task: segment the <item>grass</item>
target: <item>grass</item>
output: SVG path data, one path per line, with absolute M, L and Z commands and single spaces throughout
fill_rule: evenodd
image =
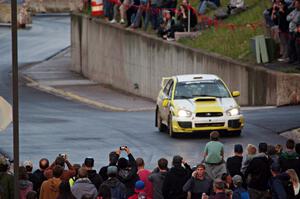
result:
M 246 5 L 250 7 L 247 10 L 237 15 L 231 16 L 221 22 L 225 25 L 223 25 L 219 28 L 210 28 L 203 31 L 201 35 L 194 39 L 190 39 L 186 38 L 179 41 L 181 43 L 187 45 L 191 47 L 204 49 L 213 52 L 236 59 L 246 61 L 250 61 L 254 58 L 251 57 L 249 41 L 253 36 L 264 34 L 264 30 L 263 26 L 259 26 L 254 29 L 248 24 L 260 23 L 260 25 L 263 21 L 263 11 L 267 8 L 271 6 L 268 0 L 245 0 Z M 229 28 L 228 24 L 234 24 L 239 27 L 233 30 Z M 223 1 L 221 6 L 226 7 L 228 1 L 226 2 Z M 190 3 L 195 7 L 197 7 L 194 1 Z M 209 11 L 208 15 L 212 16 L 213 11 Z

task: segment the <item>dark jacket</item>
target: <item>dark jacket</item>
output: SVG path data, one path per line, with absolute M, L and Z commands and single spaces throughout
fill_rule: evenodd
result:
M 167 174 L 167 172 L 152 172 L 149 176 L 148 178 L 151 183 L 152 181 L 153 189 L 153 199 L 164 199 L 163 196 L 162 189 L 165 178 Z
M 96 170 L 88 170 L 88 177 L 95 186 L 98 191 L 100 187 L 100 185 L 101 185 L 103 181 L 101 176 L 98 174 L 97 174 Z
M 259 153 L 251 160 L 245 172 L 245 180 L 250 174 L 250 180 L 248 184 L 248 187 L 254 189 L 262 191 L 264 191 L 268 189 L 268 184 L 270 177 L 271 179 L 270 164 L 271 162 L 269 158 L 263 153 Z
M 228 198 L 225 193 L 226 192 L 220 192 L 214 195 L 209 197 L 209 199 L 228 199 Z
M 280 31 L 287 33 L 289 32 L 289 23 L 286 19 L 286 18 L 290 11 L 289 10 L 284 2 L 282 2 L 284 5 L 284 12 L 280 12 L 279 9 L 276 9 L 275 14 L 275 18 L 273 20 L 274 24 L 278 25 Z M 270 10 L 270 15 L 273 11 L 273 6 Z
M 298 176 L 300 176 L 300 159 L 299 155 L 295 152 L 283 152 L 279 158 L 279 163 L 283 173 L 285 171 L 288 169 L 294 169 Z
M 0 172 L 0 185 L 4 192 L 2 195 L 3 195 L 3 198 L 8 199 L 13 199 L 14 197 L 14 187 L 13 189 L 14 180 L 13 176 L 9 174 L 2 172 Z
M 139 176 L 137 174 L 137 168 L 135 160 L 131 153 L 128 156 L 130 168 L 123 169 L 119 168 L 117 178 L 126 186 L 127 192 L 127 197 L 128 197 L 134 194 L 135 184 L 135 182 L 139 180 Z
M 231 156 L 233 157 L 229 157 L 226 162 L 226 167 L 230 175 L 231 176 L 233 177 L 235 175 L 241 175 L 242 177 L 241 169 L 242 165 L 243 157 L 237 156 Z
M 107 171 L 107 168 L 110 166 L 116 166 L 116 164 L 110 164 L 107 166 L 105 166 L 100 169 L 99 174 L 104 182 L 105 181 L 108 179 Z
M 202 180 L 191 177 L 185 184 L 183 187 L 183 191 L 186 192 L 190 191 L 192 195 L 191 194 L 191 199 L 197 199 L 201 198 L 203 193 L 206 193 L 206 195 L 211 195 L 213 192 L 213 182 L 210 178 L 206 177 Z
M 121 181 L 117 178 L 111 178 L 107 179 L 107 180 L 103 182 L 101 186 L 108 186 L 111 190 L 111 195 L 112 193 L 111 197 L 113 198 L 120 199 L 126 199 L 126 188 L 124 184 L 120 182 Z
M 270 179 L 270 186 L 272 194 L 272 199 L 287 199 L 287 194 L 281 180 L 279 176 L 275 176 Z
M 31 181 L 33 184 L 33 190 L 37 192 L 38 196 L 39 194 L 42 183 L 46 180 L 48 179 L 44 176 L 44 171 L 42 171 L 39 169 L 35 171 L 34 172 L 32 175 L 32 177 Z
M 249 194 L 247 190 L 242 187 L 236 187 L 238 188 L 234 189 L 232 197 L 232 199 L 242 199 L 242 195 L 245 194 L 249 196 Z
M 164 198 L 165 199 L 186 199 L 187 195 L 186 194 L 182 189 L 183 187 L 190 177 L 191 173 L 191 170 L 189 166 L 187 164 L 185 168 L 181 167 L 175 167 L 171 168 L 169 172 L 168 172 L 164 181 L 162 190 Z

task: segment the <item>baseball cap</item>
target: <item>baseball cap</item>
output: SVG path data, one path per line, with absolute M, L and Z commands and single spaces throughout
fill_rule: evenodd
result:
M 118 170 L 116 166 L 109 166 L 107 169 L 107 175 L 113 174 L 117 174 Z
M 145 186 L 144 182 L 140 180 L 138 180 L 135 184 L 135 189 L 138 190 L 143 190 Z
M 33 165 L 32 161 L 28 160 L 27 160 L 23 162 L 23 166 L 26 167 L 31 167 L 32 169 Z

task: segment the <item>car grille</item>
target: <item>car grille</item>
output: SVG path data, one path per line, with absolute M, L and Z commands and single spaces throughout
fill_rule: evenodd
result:
M 200 113 L 196 113 L 196 117 L 219 117 L 223 116 L 223 113 L 221 112 L 198 112 Z
M 225 123 L 224 122 L 221 122 L 217 123 L 197 123 L 196 122 L 195 127 L 221 127 L 225 125 Z

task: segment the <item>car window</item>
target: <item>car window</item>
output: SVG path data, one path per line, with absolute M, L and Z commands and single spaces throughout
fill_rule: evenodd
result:
M 167 96 L 168 94 L 168 92 L 170 88 L 171 84 L 173 81 L 171 78 L 167 83 L 163 91 Z
M 172 80 L 170 88 L 168 92 L 168 96 L 170 100 L 171 99 L 172 93 L 174 82 Z
M 224 84 L 219 80 L 213 80 L 211 81 L 187 82 L 183 82 L 177 83 L 176 88 L 174 99 L 187 99 L 191 98 L 204 96 L 222 98 L 226 98 L 230 97 L 230 94 Z

